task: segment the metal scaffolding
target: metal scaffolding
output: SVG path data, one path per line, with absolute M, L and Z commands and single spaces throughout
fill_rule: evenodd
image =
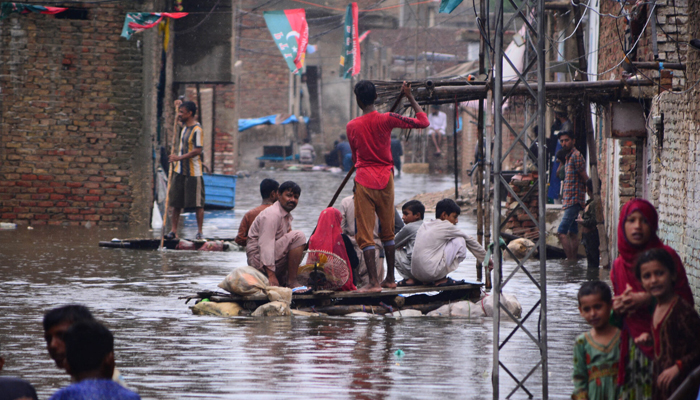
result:
M 499 399 L 500 375 L 503 370 L 516 384 L 506 397 L 511 398 L 520 388 L 530 397 L 535 396 L 526 386 L 527 380 L 541 367 L 542 391 L 538 398 L 548 399 L 547 313 L 546 290 L 546 235 L 545 226 L 546 184 L 545 113 L 546 109 L 545 94 L 545 0 L 525 0 L 519 3 L 512 0 L 497 1 L 495 13 L 495 37 L 488 43 L 493 55 L 494 70 L 492 103 L 487 106 L 494 112 L 493 191 L 492 233 L 493 243 L 500 244 L 501 232 L 508 218 L 501 222 L 501 191 L 503 186 L 517 203 L 517 208 L 509 212 L 510 217 L 517 209 L 522 208 L 531 221 L 535 223 L 539 231 L 538 244 L 522 259 L 518 259 L 508 248 L 504 248 L 517 263 L 516 267 L 504 280 L 502 266 L 502 248 L 494 244 L 494 270 L 492 295 L 494 299 L 493 334 L 493 364 L 492 379 L 494 399 Z M 538 216 L 533 215 L 526 203 L 533 190 L 521 198 L 509 186 L 502 173 L 503 162 L 520 145 L 527 154 L 537 160 Z M 501 302 L 502 291 L 514 274 L 519 271 L 525 273 L 540 292 L 540 298 L 522 319 L 517 319 Z M 528 373 L 521 377 L 516 376 L 500 358 L 501 351 L 517 331 L 522 331 L 533 341 L 541 357 L 535 361 Z M 503 43 L 504 34 L 517 21 L 525 25 L 527 32 L 524 39 L 528 55 L 520 67 L 506 55 Z M 533 107 L 533 112 L 524 114 L 525 121 L 522 130 L 516 131 L 503 116 L 503 105 L 514 93 L 514 87 L 527 88 L 524 94 L 519 91 L 527 106 Z M 502 310 L 516 325 L 508 335 L 501 341 L 501 318 L 498 309 Z M 539 282 L 524 264 L 534 253 L 539 248 Z M 527 145 L 527 131 L 537 125 L 537 148 L 539 157 L 535 157 Z M 514 70 L 517 76 L 515 86 L 507 85 L 505 94 L 503 77 L 504 63 Z M 490 35 L 484 27 L 484 23 L 490 21 L 488 7 L 482 7 L 480 19 L 481 33 L 488 39 Z M 531 332 L 525 325 L 526 321 L 539 310 L 538 332 Z M 504 24 L 504 5 L 508 1 L 516 10 Z M 504 151 L 504 136 L 512 135 L 515 141 Z M 536 86 L 527 77 L 537 76 Z M 487 143 L 486 147 L 487 155 L 489 147 Z

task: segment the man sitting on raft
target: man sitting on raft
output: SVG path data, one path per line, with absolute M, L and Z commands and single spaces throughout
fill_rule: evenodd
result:
M 278 201 L 261 212 L 255 219 L 248 232 L 248 238 L 246 250 L 248 264 L 261 271 L 268 277 L 271 286 L 280 286 L 295 287 L 300 286 L 297 282 L 297 272 L 303 256 L 304 247 L 306 243 L 305 235 L 300 231 L 291 229 L 291 223 L 293 219 L 291 212 L 297 206 L 301 189 L 295 182 L 288 181 L 281 184 L 278 191 Z

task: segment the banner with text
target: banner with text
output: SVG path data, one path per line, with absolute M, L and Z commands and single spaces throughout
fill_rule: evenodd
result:
M 343 48 L 340 58 L 340 75 L 347 79 L 360 73 L 361 69 L 360 41 L 358 35 L 358 7 L 356 1 L 347 6 L 345 20 L 345 24 Z

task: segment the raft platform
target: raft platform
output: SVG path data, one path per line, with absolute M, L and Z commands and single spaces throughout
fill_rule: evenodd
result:
M 144 250 L 157 250 L 160 246 L 160 239 L 135 238 L 131 239 L 113 239 L 110 241 L 99 241 L 99 247 Z M 198 241 L 191 239 L 185 239 L 194 243 L 197 249 L 208 241 L 214 240 L 228 242 L 233 242 L 235 238 L 207 238 L 204 240 Z M 179 238 L 177 239 L 165 239 L 163 245 L 166 249 L 175 250 L 180 240 L 185 238 Z
M 291 308 L 309 312 L 318 312 L 330 315 L 343 315 L 355 312 L 365 312 L 377 314 L 389 313 L 401 309 L 415 309 L 425 313 L 436 309 L 445 304 L 465 300 L 477 301 L 481 298 L 483 282 L 467 282 L 462 284 L 440 287 L 424 285 L 418 286 L 399 287 L 392 289 L 385 289 L 378 293 L 365 293 L 354 291 L 334 291 L 320 290 L 312 293 L 292 295 Z M 266 295 L 262 293 L 251 296 L 239 296 L 225 292 L 213 291 L 203 291 L 190 296 L 178 297 L 186 300 L 186 304 L 193 299 L 198 302 L 204 299 L 214 302 L 236 302 L 245 310 L 252 312 L 259 306 L 269 301 Z

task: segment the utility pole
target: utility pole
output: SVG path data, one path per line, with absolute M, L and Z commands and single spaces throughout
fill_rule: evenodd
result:
M 596 220 L 600 243 L 601 265 L 605 267 L 610 265 L 610 258 L 608 250 L 608 241 L 603 218 L 603 210 L 600 191 L 600 182 L 597 164 L 597 156 L 592 118 L 591 108 L 589 99 L 585 97 L 583 103 L 584 116 L 586 133 L 586 140 L 588 148 L 590 169 L 593 186 L 593 196 L 596 209 Z M 588 66 L 583 35 L 582 28 L 579 24 L 579 28 L 576 32 L 576 38 L 579 61 L 579 68 L 581 72 L 578 80 L 583 81 L 588 81 Z M 575 5 L 572 5 L 575 18 L 578 22 L 582 17 L 581 8 L 579 5 L 579 0 L 575 0 Z

